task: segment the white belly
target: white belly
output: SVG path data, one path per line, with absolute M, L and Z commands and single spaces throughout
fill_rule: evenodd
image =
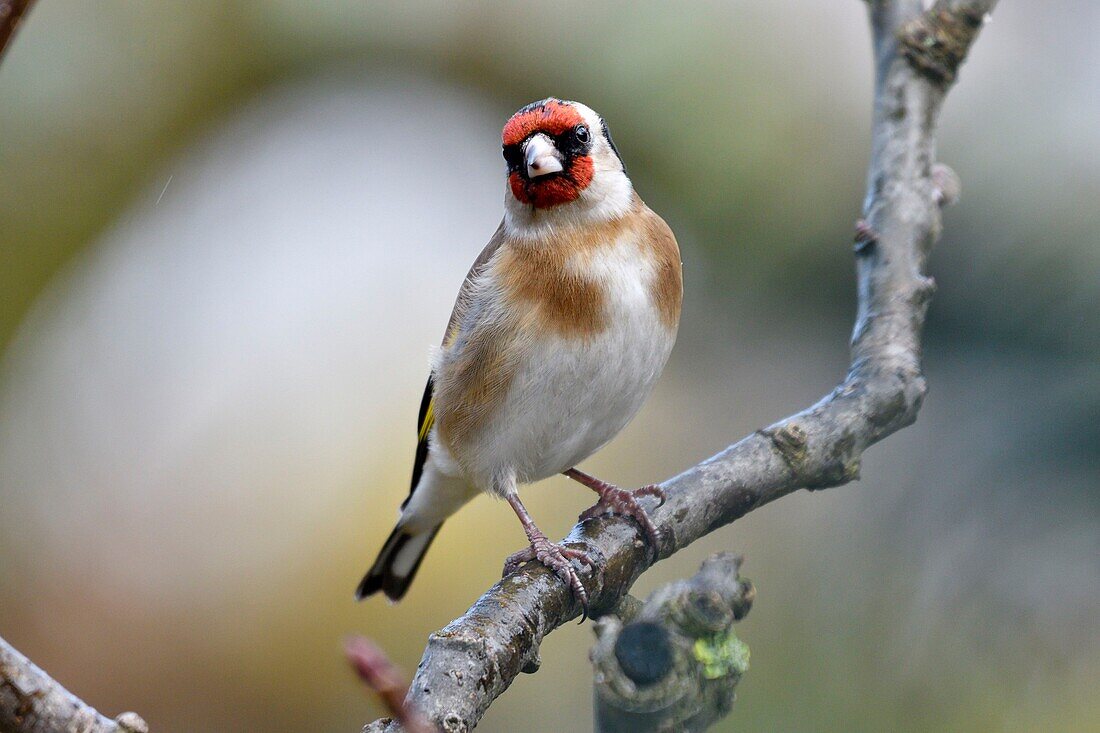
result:
M 638 254 L 631 242 L 611 249 L 586 266 L 589 273 L 595 273 L 606 286 L 608 314 L 606 329 L 585 339 L 549 335 L 537 341 L 517 373 L 498 417 L 478 440 L 477 466 L 470 466 L 485 489 L 484 481 L 513 471 L 517 483 L 535 482 L 577 465 L 607 443 L 634 417 L 657 381 L 673 346 L 676 332 L 661 321 L 651 297 L 652 266 Z
M 521 377 L 526 393 L 517 395 L 515 409 L 508 409 L 511 427 L 505 427 L 503 441 L 513 456 L 517 481 L 521 483 L 539 480 L 573 467 L 593 454 L 618 434 L 635 415 L 650 393 L 667 359 L 672 343 L 670 335 L 634 328 L 625 328 L 580 348 L 566 343 L 548 343 L 540 349 L 541 363 L 532 363 Z

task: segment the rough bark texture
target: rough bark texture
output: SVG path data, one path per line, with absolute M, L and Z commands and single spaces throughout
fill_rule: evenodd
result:
M 595 623 L 597 642 L 590 654 L 594 669 L 595 724 L 597 733 L 695 733 L 706 730 L 732 709 L 735 687 L 748 668 L 749 650 L 736 636 L 731 627 L 748 613 L 756 594 L 752 583 L 739 577 L 741 558 L 722 552 L 707 559 L 694 577 L 664 585 L 638 606 L 620 604 L 614 615 L 605 616 Z
M 644 570 L 712 531 L 769 502 L 800 489 L 825 489 L 858 478 L 863 450 L 914 421 L 927 388 L 921 369 L 921 330 L 934 283 L 925 273 L 926 260 L 941 228 L 939 206 L 958 192 L 937 189 L 934 180 L 954 181 L 944 168 L 934 172 L 934 129 L 942 101 L 983 19 L 997 0 L 941 0 L 925 13 L 920 0 L 873 0 L 868 3 L 874 42 L 875 80 L 872 150 L 863 218 L 856 249 L 858 312 L 851 342 L 851 364 L 845 379 L 829 394 L 805 410 L 757 432 L 663 484 L 668 500 L 650 513 L 664 537 L 655 558 L 650 555 L 635 524 L 619 517 L 590 520 L 573 527 L 566 544 L 587 550 L 605 567 L 602 575 L 582 574 L 595 616 L 614 607 Z M 543 637 L 581 612 L 565 585 L 539 564 L 530 564 L 493 585 L 463 616 L 431 636 L 409 692 L 409 701 L 445 732 L 467 731 L 475 726 L 494 699 L 504 692 L 518 673 L 536 671 Z M 397 730 L 392 721 L 375 721 L 367 731 Z
M 140 717 L 133 713 L 124 713 L 114 720 L 107 719 L 64 688 L 0 637 L 0 733 L 148 733 L 148 727 Z

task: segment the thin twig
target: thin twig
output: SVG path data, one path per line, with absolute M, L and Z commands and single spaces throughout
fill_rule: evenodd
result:
M 927 258 L 941 227 L 939 204 L 955 197 L 958 191 L 937 191 L 933 176 L 935 156 L 934 129 L 941 103 L 976 32 L 959 37 L 951 53 L 939 57 L 950 73 L 934 79 L 915 60 L 904 55 L 899 37 L 908 23 L 922 17 L 933 30 L 961 15 L 985 18 L 997 0 L 941 0 L 925 14 L 920 0 L 873 0 L 868 3 L 873 34 L 876 72 L 872 151 L 863 217 L 865 229 L 857 250 L 858 312 L 851 343 L 851 364 L 845 379 L 829 394 L 804 411 L 757 432 L 663 484 L 668 501 L 650 513 L 664 538 L 656 556 L 661 560 L 758 507 L 800 489 L 825 489 L 857 479 L 863 450 L 915 421 L 927 388 L 921 368 L 921 331 L 934 284 L 924 273 Z M 447 733 L 470 730 L 520 672 L 537 670 L 542 638 L 581 612 L 568 589 L 544 567 L 532 563 L 496 583 L 461 617 L 431 636 L 407 699 Z M 600 518 L 576 525 L 566 543 L 585 549 L 604 566 L 602 575 L 585 572 L 582 576 L 594 613 L 611 609 L 652 562 L 636 524 L 621 518 Z M 392 730 L 392 726 L 375 723 L 368 730 Z
M 432 728 L 406 700 L 409 685 L 403 674 L 390 660 L 381 648 L 365 637 L 357 636 L 348 639 L 345 643 L 345 654 L 353 669 L 368 688 L 380 698 L 395 720 L 399 722 L 407 733 L 432 733 Z

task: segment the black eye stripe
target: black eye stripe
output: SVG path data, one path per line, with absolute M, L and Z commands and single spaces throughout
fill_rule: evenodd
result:
M 522 144 L 514 144 L 502 146 L 502 150 L 503 156 L 508 166 L 509 171 L 520 170 L 523 164 L 523 155 Z
M 555 146 L 564 159 L 564 164 L 567 172 L 574 157 L 590 154 L 593 142 L 592 135 L 587 125 L 581 124 L 560 134 L 551 136 L 544 132 L 540 134 L 550 136 Z M 526 140 L 521 143 L 502 146 L 502 154 L 506 162 L 509 173 L 516 171 L 525 172 L 525 163 L 523 150 Z

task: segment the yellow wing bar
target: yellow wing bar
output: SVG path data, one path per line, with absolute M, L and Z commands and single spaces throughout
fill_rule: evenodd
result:
M 418 437 L 418 442 L 422 442 L 426 440 L 434 424 L 434 397 L 432 397 L 429 402 L 421 423 L 419 428 Z

